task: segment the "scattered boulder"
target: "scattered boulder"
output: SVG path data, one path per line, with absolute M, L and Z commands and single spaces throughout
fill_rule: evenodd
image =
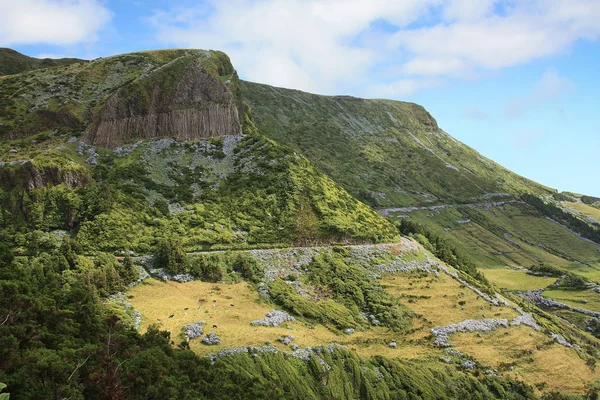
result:
M 204 321 L 198 321 L 197 323 L 189 324 L 184 326 L 183 328 L 188 338 L 189 339 L 193 339 L 199 337 L 203 334 L 203 330 L 202 326 L 204 323 Z
M 395 342 L 390 342 L 388 345 L 388 347 L 393 348 L 393 349 L 397 348 L 397 343 Z
M 289 345 L 291 342 L 295 340 L 294 336 L 290 335 L 288 335 L 284 337 L 279 337 L 277 340 L 285 345 Z
M 508 328 L 508 320 L 504 319 L 487 319 L 483 320 L 466 320 L 458 323 L 445 326 L 439 326 L 431 329 L 431 334 L 436 337 L 434 344 L 443 347 L 449 347 L 449 335 L 460 332 L 486 332 L 502 327 Z
M 272 310 L 266 314 L 266 317 L 258 320 L 251 321 L 250 324 L 252 326 L 257 326 L 276 327 L 284 323 L 289 322 L 295 322 L 296 320 L 295 318 L 284 311 Z
M 476 365 L 476 363 L 475 362 L 471 360 L 467 360 L 461 365 L 466 369 L 471 370 L 475 369 Z
M 347 328 L 342 331 L 346 334 L 351 334 L 355 333 L 355 329 L 353 328 Z
M 215 333 L 211 332 L 206 336 L 207 337 L 202 338 L 201 342 L 206 345 L 218 345 L 221 343 L 220 339 Z

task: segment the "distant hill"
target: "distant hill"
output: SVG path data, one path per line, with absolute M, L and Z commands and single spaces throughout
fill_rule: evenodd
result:
M 57 59 L 45 58 L 41 59 L 30 57 L 8 48 L 0 48 L 0 76 L 7 75 L 11 75 L 38 69 L 57 66 L 62 66 L 87 61 L 82 59 L 72 58 L 65 58 Z

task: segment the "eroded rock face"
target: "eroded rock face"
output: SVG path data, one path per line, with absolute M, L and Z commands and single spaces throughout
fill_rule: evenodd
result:
M 0 166 L 0 187 L 6 190 L 9 190 L 18 187 L 22 187 L 28 190 L 36 189 L 48 186 L 63 184 L 70 188 L 74 188 L 86 185 L 91 181 L 91 176 L 82 170 L 77 170 L 52 167 L 37 168 L 31 161 L 24 161 L 19 164 L 4 165 Z M 5 164 L 11 163 L 1 163 Z
M 113 148 L 137 138 L 170 137 L 180 140 L 191 140 L 199 138 L 241 134 L 241 121 L 243 117 L 242 101 L 223 82 L 200 67 L 200 61 L 192 60 L 185 67 L 177 83 L 171 86 L 162 82 L 150 85 L 142 81 L 123 87 L 110 97 L 99 112 L 96 121 L 86 134 L 84 141 L 103 147 Z M 238 80 L 234 72 L 234 80 Z

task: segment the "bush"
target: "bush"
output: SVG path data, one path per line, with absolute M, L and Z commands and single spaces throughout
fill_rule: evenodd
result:
M 153 256 L 153 264 L 154 268 L 163 268 L 170 273 L 175 274 L 179 274 L 188 272 L 190 263 L 186 254 L 181 245 L 179 240 L 171 239 L 169 240 L 163 240 L 158 243 Z

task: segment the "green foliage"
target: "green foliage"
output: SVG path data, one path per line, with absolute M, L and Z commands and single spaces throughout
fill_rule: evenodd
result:
M 358 266 L 346 262 L 342 254 L 335 252 L 325 252 L 315 257 L 308 267 L 308 278 L 309 282 L 332 292 L 336 301 L 345 305 L 352 313 L 356 321 L 360 320 L 361 312 L 374 315 L 383 325 L 396 330 L 404 329 L 410 322 L 411 312 L 399 303 L 397 299 L 389 295 L 366 270 Z M 360 324 L 365 326 L 364 321 Z
M 600 198 L 591 196 L 583 195 L 585 196 L 581 196 L 581 200 L 584 204 L 593 205 L 600 203 Z
M 214 282 L 222 281 L 225 271 L 227 271 L 228 265 L 225 258 L 220 254 L 216 254 L 214 255 L 201 255 L 191 259 L 190 266 L 186 271 L 195 276 L 200 278 L 205 281 Z
M 369 100 L 343 96 L 323 96 L 243 81 L 242 87 L 244 99 L 252 108 L 255 123 L 262 134 L 302 153 L 318 168 L 360 200 L 377 207 L 395 207 L 420 204 L 426 205 L 432 200 L 446 204 L 450 202 L 469 202 L 488 193 L 506 192 L 513 194 L 528 192 L 539 194 L 551 194 L 548 189 L 521 177 L 486 159 L 469 147 L 459 143 L 442 131 L 423 107 L 410 103 L 377 99 Z
M 461 251 L 449 241 L 436 234 L 435 232 L 420 224 L 414 222 L 409 219 L 403 219 L 398 226 L 399 230 L 406 235 L 410 235 L 420 242 L 425 248 L 435 254 L 441 260 L 470 276 L 482 284 L 489 290 L 489 283 L 483 274 L 478 271 L 474 263 Z
M 584 237 L 600 244 L 600 226 L 593 226 L 569 213 L 565 211 L 553 204 L 544 202 L 541 198 L 528 194 L 523 194 L 521 199 L 535 208 L 542 214 L 555 220 L 567 226 Z
M 85 62 L 85 60 L 70 58 L 52 59 L 48 58 L 40 59 L 26 56 L 14 50 L 7 48 L 0 48 L 0 76 L 4 75 L 8 75 L 21 73 L 36 69 L 53 67 Z
M 344 329 L 350 327 L 365 327 L 366 323 L 365 319 L 361 317 L 344 305 L 332 300 L 310 301 L 296 292 L 295 288 L 281 279 L 277 279 L 269 285 L 269 293 L 274 302 L 278 304 L 294 314 L 338 329 Z
M 574 197 L 567 193 L 563 192 L 557 192 L 552 194 L 552 198 L 557 201 L 567 201 L 572 202 L 577 200 Z
M 10 394 L 6 393 L 0 393 L 0 400 L 9 400 L 10 398 Z M 0 382 L 0 392 L 4 390 L 7 386 L 6 384 Z
M 248 254 L 239 252 L 232 259 L 231 264 L 231 268 L 234 272 L 238 273 L 246 280 L 253 283 L 258 283 L 263 278 L 264 274 L 264 270 L 261 264 Z
M 562 278 L 557 282 L 560 287 L 575 290 L 585 289 L 587 284 L 589 283 L 589 280 L 575 273 L 548 263 L 542 262 L 528 267 L 531 274 L 540 274 L 553 277 Z
M 170 273 L 177 274 L 185 273 L 189 270 L 190 262 L 180 242 L 177 238 L 172 238 L 172 239 L 160 241 L 156 247 L 153 257 L 153 264 L 154 268 L 163 268 Z

